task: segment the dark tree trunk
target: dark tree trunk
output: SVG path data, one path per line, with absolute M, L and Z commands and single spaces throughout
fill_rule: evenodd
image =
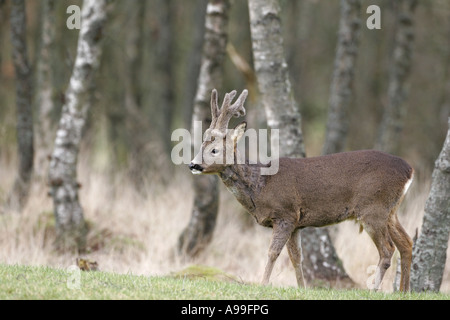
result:
M 220 90 L 222 86 L 223 65 L 226 52 L 227 36 L 228 16 L 230 5 L 229 0 L 210 0 L 206 9 L 205 35 L 200 73 L 198 81 L 198 86 L 194 104 L 193 122 L 202 123 L 207 129 L 211 122 L 210 99 L 211 91 L 215 88 Z M 187 227 L 183 231 L 178 240 L 178 252 L 185 257 L 193 257 L 199 253 L 209 244 L 215 227 L 218 209 L 219 194 L 218 183 L 218 179 L 216 175 L 210 176 L 203 176 L 195 177 L 194 182 L 194 191 L 195 197 L 191 217 Z
M 145 27 L 147 4 L 147 0 L 140 0 L 138 1 L 134 1 L 133 6 L 127 6 L 129 27 L 126 29 L 127 35 L 127 43 L 126 47 L 127 57 L 127 69 L 126 67 L 127 76 L 126 89 L 127 103 L 131 103 L 138 108 L 142 107 L 143 94 L 142 85 L 142 68 L 144 64 L 145 38 L 144 31 Z
M 88 97 L 93 77 L 98 68 L 102 49 L 101 47 L 102 31 L 106 18 L 106 0 L 84 0 L 82 12 L 82 23 L 78 41 L 77 54 L 73 71 L 65 96 L 65 103 L 63 107 L 50 164 L 49 179 L 53 200 L 57 234 L 56 245 L 60 250 L 77 249 L 82 251 L 85 247 L 86 236 L 87 232 L 82 209 L 78 196 L 78 190 L 80 185 L 77 180 L 77 162 L 81 138 L 90 105 Z
M 7 18 L 8 16 L 8 12 L 6 4 L 6 0 L 0 0 L 0 47 L 4 47 L 5 45 L 6 38 L 7 38 L 5 30 L 6 28 L 6 24 L 9 22 Z M 3 65 L 4 54 L 0 49 L 0 65 Z M 1 71 L 0 74 L 0 80 L 2 80 L 3 75 Z
M 186 258 L 190 258 L 194 257 L 203 251 L 206 246 L 210 243 L 215 228 L 219 204 L 219 190 L 217 176 L 213 176 L 195 177 L 193 183 L 193 187 L 195 194 L 193 206 L 190 220 L 180 236 L 178 242 L 178 251 Z
M 301 126 L 301 116 L 291 88 L 288 71 L 288 66 L 285 59 L 278 0 L 249 0 L 249 7 L 252 41 L 255 69 L 259 89 L 262 95 L 268 124 L 271 129 L 279 129 L 279 148 L 281 157 L 305 157 L 305 151 Z M 310 282 L 317 279 L 338 282 L 352 282 L 341 265 L 326 229 L 304 229 L 302 233 L 302 246 L 304 259 L 305 279 Z
M 349 116 L 348 112 L 350 105 L 352 96 L 354 75 L 359 41 L 359 32 L 361 24 L 361 4 L 359 0 L 341 0 L 341 15 L 338 36 L 338 41 L 334 65 L 334 71 L 330 91 L 328 118 L 326 134 L 326 138 L 323 150 L 323 154 L 330 154 L 344 151 L 348 129 Z
M 156 130 L 152 130 L 149 117 L 144 108 L 144 85 L 143 81 L 144 77 L 142 69 L 145 64 L 144 59 L 145 49 L 145 25 L 147 8 L 148 4 L 147 0 L 137 0 L 134 5 L 126 9 L 129 15 L 128 20 L 129 26 L 127 29 L 127 58 L 125 72 L 125 108 L 118 107 L 110 115 L 112 126 L 111 130 L 119 137 L 121 128 L 120 123 L 124 120 L 126 130 L 123 134 L 128 147 L 128 174 L 137 191 L 142 192 L 145 190 L 145 182 L 146 176 L 141 173 L 150 169 L 151 159 L 148 151 L 146 147 Z M 117 126 L 113 125 L 117 122 Z
M 174 92 L 175 86 L 173 66 L 174 62 L 174 44 L 173 23 L 174 25 L 172 2 L 171 0 L 159 0 L 158 6 L 159 10 L 158 14 L 159 20 L 159 34 L 157 42 L 157 51 L 156 70 L 158 75 L 158 79 L 159 106 L 162 111 L 162 119 L 159 130 L 163 143 L 163 147 L 168 155 L 170 155 L 171 149 L 171 130 L 174 108 Z
M 448 120 L 449 129 L 441 152 L 435 164 L 435 168 L 432 175 L 432 181 L 431 190 L 425 206 L 425 212 L 421 232 L 414 247 L 411 274 L 411 289 L 414 291 L 439 291 L 442 281 L 445 264 L 450 231 L 450 129 L 450 117 Z
M 403 123 L 406 112 L 406 108 L 404 104 L 407 93 L 407 79 L 410 73 L 412 61 L 412 56 L 414 36 L 413 27 L 413 14 L 418 0 L 396 0 L 393 2 L 396 12 L 396 27 L 393 52 L 392 55 L 392 63 L 389 70 L 388 99 L 383 115 L 379 130 L 378 138 L 374 148 L 390 153 L 395 154 L 399 153 L 400 137 L 403 127 Z
M 26 13 L 24 0 L 13 0 L 12 3 L 10 20 L 11 28 L 12 55 L 16 74 L 16 94 L 17 116 L 17 133 L 18 155 L 18 173 L 12 190 L 6 203 L 11 209 L 21 211 L 28 198 L 33 170 L 34 151 L 33 138 L 32 90 L 32 73 L 28 58 L 26 38 Z

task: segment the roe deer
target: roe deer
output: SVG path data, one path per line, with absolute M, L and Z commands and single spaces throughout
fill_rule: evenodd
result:
M 240 161 L 236 146 L 239 139 L 245 134 L 246 122 L 241 123 L 233 130 L 226 130 L 231 117 L 245 115 L 244 103 L 248 93 L 245 89 L 233 105 L 231 103 L 236 95 L 236 91 L 226 94 L 221 109 L 219 109 L 217 91 L 213 89 L 211 97 L 212 122 L 210 127 L 205 133 L 200 151 L 188 167 L 195 174 L 217 174 L 242 205 L 256 220 L 260 225 L 273 228 L 273 233 L 262 283 L 268 284 L 274 264 L 285 244 L 295 270 L 298 286 L 305 286 L 301 263 L 300 229 L 307 227 L 321 227 L 353 219 L 369 234 L 376 246 L 380 257 L 375 276 L 374 289 L 379 289 L 384 275 L 391 262 L 395 244 L 401 255 L 401 274 L 400 291 L 408 291 L 412 253 L 412 241 L 399 222 L 396 212 L 413 179 L 413 168 L 401 158 L 373 150 L 354 151 L 309 158 L 280 158 L 278 172 L 273 175 L 261 175 L 260 170 L 263 165 Z M 232 152 L 233 164 L 226 160 L 231 156 L 225 152 Z M 232 148 L 227 147 L 232 143 Z

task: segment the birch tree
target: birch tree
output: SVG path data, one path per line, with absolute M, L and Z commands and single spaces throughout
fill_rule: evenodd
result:
M 192 117 L 193 124 L 200 121 L 207 129 L 210 125 L 211 121 L 210 101 L 211 93 L 214 88 L 219 89 L 222 87 L 223 75 L 223 66 L 226 52 L 228 17 L 230 6 L 229 0 L 210 0 L 206 10 L 205 31 L 201 65 L 197 90 L 194 103 L 194 111 Z M 206 175 L 193 178 L 194 200 L 190 221 L 179 237 L 178 242 L 178 252 L 186 257 L 192 257 L 201 252 L 210 241 L 215 227 L 219 203 L 219 198 L 218 177 L 215 175 L 210 176 Z
M 48 170 L 48 156 L 51 152 L 52 143 L 54 140 L 54 126 L 52 122 L 51 114 L 54 108 L 53 95 L 53 88 L 52 65 L 51 67 L 52 57 L 51 53 L 55 38 L 54 17 L 54 0 L 43 0 L 41 10 L 41 31 L 39 52 L 36 64 L 36 80 L 35 103 L 39 121 L 36 126 L 37 135 L 36 136 L 36 145 L 35 174 L 39 177 L 46 177 Z
M 330 154 L 344 151 L 348 129 L 348 110 L 350 106 L 352 96 L 354 73 L 358 49 L 359 36 L 361 23 L 361 14 L 360 12 L 361 4 L 359 0 L 341 0 L 341 13 L 338 36 L 338 41 L 334 65 L 334 71 L 330 91 L 328 118 L 326 134 L 326 138 L 323 150 L 323 154 Z
M 283 129 L 279 131 L 280 151 L 280 156 L 293 157 L 305 157 L 306 155 L 303 141 L 303 136 L 301 128 L 301 115 L 293 94 L 289 78 L 288 67 L 285 57 L 283 45 L 283 40 L 279 12 L 280 10 L 278 0 L 249 0 L 249 8 L 251 32 L 255 71 L 257 76 L 258 87 L 261 94 L 268 125 L 271 129 Z
M 32 70 L 29 62 L 26 39 L 26 11 L 24 0 L 12 0 L 10 20 L 11 28 L 12 56 L 16 77 L 16 105 L 17 125 L 16 125 L 18 152 L 18 171 L 13 188 L 7 201 L 8 206 L 12 209 L 21 211 L 28 198 L 33 170 L 34 151 L 33 136 L 32 87 Z
M 107 0 L 84 0 L 81 17 L 82 21 L 78 42 L 77 53 L 71 77 L 65 95 L 65 102 L 62 108 L 62 114 L 56 136 L 54 149 L 51 158 L 49 173 L 50 192 L 53 199 L 57 235 L 56 244 L 59 249 L 68 249 L 77 248 L 82 251 L 85 247 L 86 233 L 86 227 L 83 214 L 83 210 L 78 197 L 78 190 L 80 186 L 77 180 L 77 162 L 81 138 L 87 115 L 90 106 L 88 100 L 89 86 L 98 67 L 102 50 L 101 46 L 102 32 L 106 18 L 106 10 Z
M 289 77 L 288 67 L 285 57 L 280 17 L 280 9 L 278 0 L 249 0 L 249 10 L 254 64 L 258 85 L 265 111 L 268 125 L 272 129 L 279 129 L 279 157 L 306 157 L 301 126 L 301 117 L 298 106 L 294 98 Z M 344 282 L 350 279 L 339 262 L 330 238 L 326 229 L 304 229 L 302 233 L 303 264 L 306 280 L 321 279 Z
M 432 183 L 430 193 L 425 205 L 425 212 L 421 232 L 414 247 L 411 271 L 411 289 L 414 291 L 439 291 L 442 281 L 445 266 L 447 249 L 449 240 L 450 228 L 450 118 L 448 118 L 449 129 L 441 152 L 435 163 L 435 167 L 432 176 Z
M 206 11 L 208 0 L 196 0 L 194 14 L 194 23 L 192 44 L 187 58 L 186 75 L 187 80 L 184 87 L 183 94 L 184 98 L 183 107 L 184 112 L 183 117 L 184 126 L 189 130 L 191 129 L 193 108 L 193 102 L 195 98 L 197 87 L 197 82 L 191 79 L 198 79 L 201 63 L 202 51 L 205 29 L 205 23 Z
M 413 14 L 417 4 L 417 0 L 394 0 L 393 4 L 396 11 L 396 27 L 391 65 L 389 70 L 388 99 L 380 126 L 375 148 L 390 153 L 396 154 L 399 150 L 400 136 L 406 111 L 404 103 L 407 93 L 407 80 L 410 73 L 412 62 L 412 55 L 414 38 L 413 23 Z

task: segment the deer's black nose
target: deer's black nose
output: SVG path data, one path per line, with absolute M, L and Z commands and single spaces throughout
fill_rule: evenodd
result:
M 203 169 L 200 165 L 191 163 L 189 164 L 189 168 L 191 171 L 194 170 L 203 171 Z

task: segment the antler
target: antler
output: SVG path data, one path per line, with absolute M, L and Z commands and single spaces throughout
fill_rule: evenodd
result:
M 225 133 L 229 122 L 232 117 L 240 117 L 245 116 L 246 112 L 244 106 L 243 106 L 248 95 L 248 90 L 244 90 L 238 98 L 234 104 L 230 105 L 237 93 L 236 90 L 226 94 L 221 108 L 219 110 L 218 103 L 218 97 L 217 90 L 213 89 L 211 96 L 211 103 L 212 121 L 210 129 L 217 131 L 223 134 Z

